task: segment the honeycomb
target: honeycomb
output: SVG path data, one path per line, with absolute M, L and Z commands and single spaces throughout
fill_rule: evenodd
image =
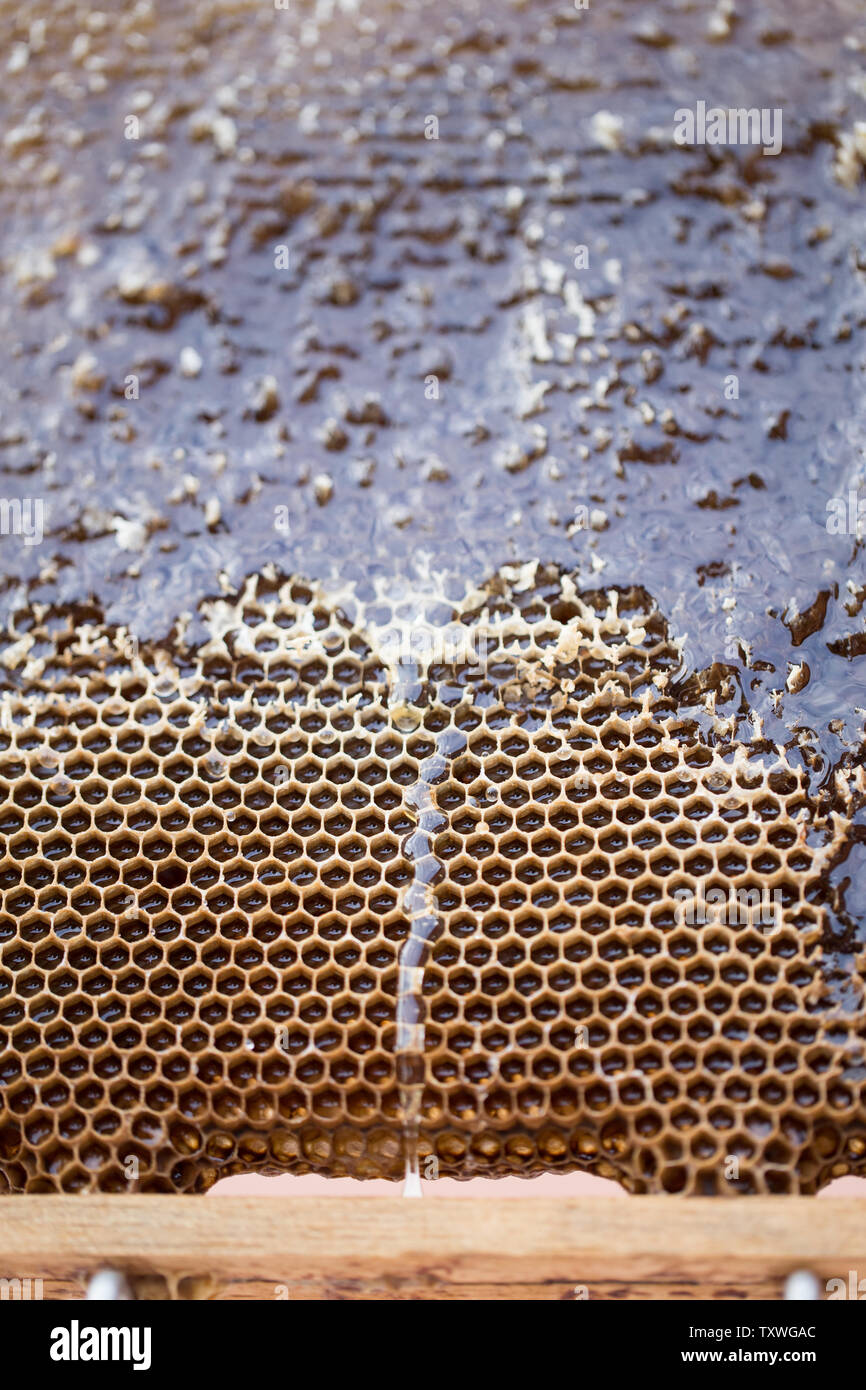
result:
M 735 738 L 709 693 L 683 695 L 681 645 L 644 589 L 579 590 L 573 574 L 535 564 L 510 567 L 458 600 L 423 594 L 352 596 L 266 571 L 206 602 L 162 644 L 142 646 L 93 607 L 22 610 L 5 639 L 0 670 L 0 1175 L 9 1192 L 204 1191 L 222 1176 L 251 1171 L 400 1178 L 408 1167 L 430 1177 L 593 1171 L 638 1192 L 812 1192 L 838 1173 L 862 1171 L 866 1146 L 863 1106 L 864 964 L 829 933 L 825 873 L 843 852 L 863 790 L 862 768 L 838 769 L 831 789 L 816 798 L 792 750 Z

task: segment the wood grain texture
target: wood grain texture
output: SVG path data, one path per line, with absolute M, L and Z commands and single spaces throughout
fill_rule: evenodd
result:
M 216 1200 L 161 1196 L 103 1197 L 22 1196 L 5 1199 L 0 1208 L 0 1277 L 42 1276 L 45 1297 L 80 1298 L 88 1272 L 106 1264 L 126 1271 L 143 1297 L 299 1299 L 575 1299 L 583 1288 L 589 1298 L 779 1298 L 786 1274 L 806 1266 L 823 1282 L 853 1269 L 866 1273 L 866 1201 L 846 1199 L 820 1202 L 805 1198 L 686 1199 L 638 1196 L 618 1203 L 591 1199 L 456 1199 L 233 1197 Z

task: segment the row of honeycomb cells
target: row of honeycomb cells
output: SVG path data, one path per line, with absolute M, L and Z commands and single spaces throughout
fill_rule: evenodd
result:
M 641 590 L 579 593 L 571 577 L 539 568 L 530 584 L 498 576 L 453 618 L 477 634 L 482 664 L 431 659 L 413 718 L 392 717 L 389 670 L 369 631 L 306 583 L 263 577 L 203 611 L 211 636 L 197 648 L 131 649 L 125 635 L 102 628 L 95 613 L 22 615 L 7 641 L 22 663 L 4 676 L 0 728 L 0 1178 L 11 1191 L 204 1191 L 223 1175 L 253 1171 L 399 1178 L 406 1136 L 395 1058 L 395 1015 L 415 822 L 408 793 L 445 732 L 460 733 L 437 787 L 435 932 L 420 984 L 424 1047 L 419 1148 L 424 1174 L 463 1177 L 587 1169 L 635 1190 L 695 1193 L 812 1191 L 838 1172 L 857 1171 L 866 1149 L 858 1071 L 863 1002 L 841 1012 L 827 981 L 819 882 L 845 827 L 818 827 L 801 775 L 778 754 L 722 743 L 678 711 L 669 685 L 680 655 L 652 601 Z

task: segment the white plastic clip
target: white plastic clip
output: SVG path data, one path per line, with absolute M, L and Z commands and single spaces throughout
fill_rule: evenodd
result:
M 105 1268 L 94 1273 L 88 1282 L 85 1297 L 87 1301 L 130 1301 L 134 1299 L 134 1295 L 125 1275 L 115 1270 Z

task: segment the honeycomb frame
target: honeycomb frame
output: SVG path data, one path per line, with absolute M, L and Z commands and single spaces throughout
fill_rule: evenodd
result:
M 534 564 L 505 570 L 449 607 L 446 644 L 438 640 L 443 604 L 355 604 L 302 579 L 265 573 L 201 606 L 208 640 L 191 643 L 180 623 L 166 643 L 141 646 L 91 609 L 29 613 L 7 636 L 0 687 L 0 1178 L 11 1192 L 206 1191 L 219 1177 L 249 1171 L 402 1178 L 410 1149 L 426 1177 L 591 1171 L 641 1193 L 812 1192 L 838 1174 L 861 1170 L 866 1144 L 862 1105 L 863 969 L 828 936 L 825 875 L 844 849 L 863 769 L 841 769 L 833 805 L 810 796 L 802 767 L 783 749 L 736 741 L 718 717 L 699 718 L 677 695 L 680 645 L 643 589 L 578 590 L 576 577 Z M 730 891 L 777 904 L 772 920 L 727 920 Z M 411 970 L 402 971 L 416 900 L 427 926 Z M 433 635 L 420 660 L 394 637 L 406 629 Z M 419 833 L 419 787 L 433 816 Z M 400 1009 L 417 1022 L 399 1039 Z

